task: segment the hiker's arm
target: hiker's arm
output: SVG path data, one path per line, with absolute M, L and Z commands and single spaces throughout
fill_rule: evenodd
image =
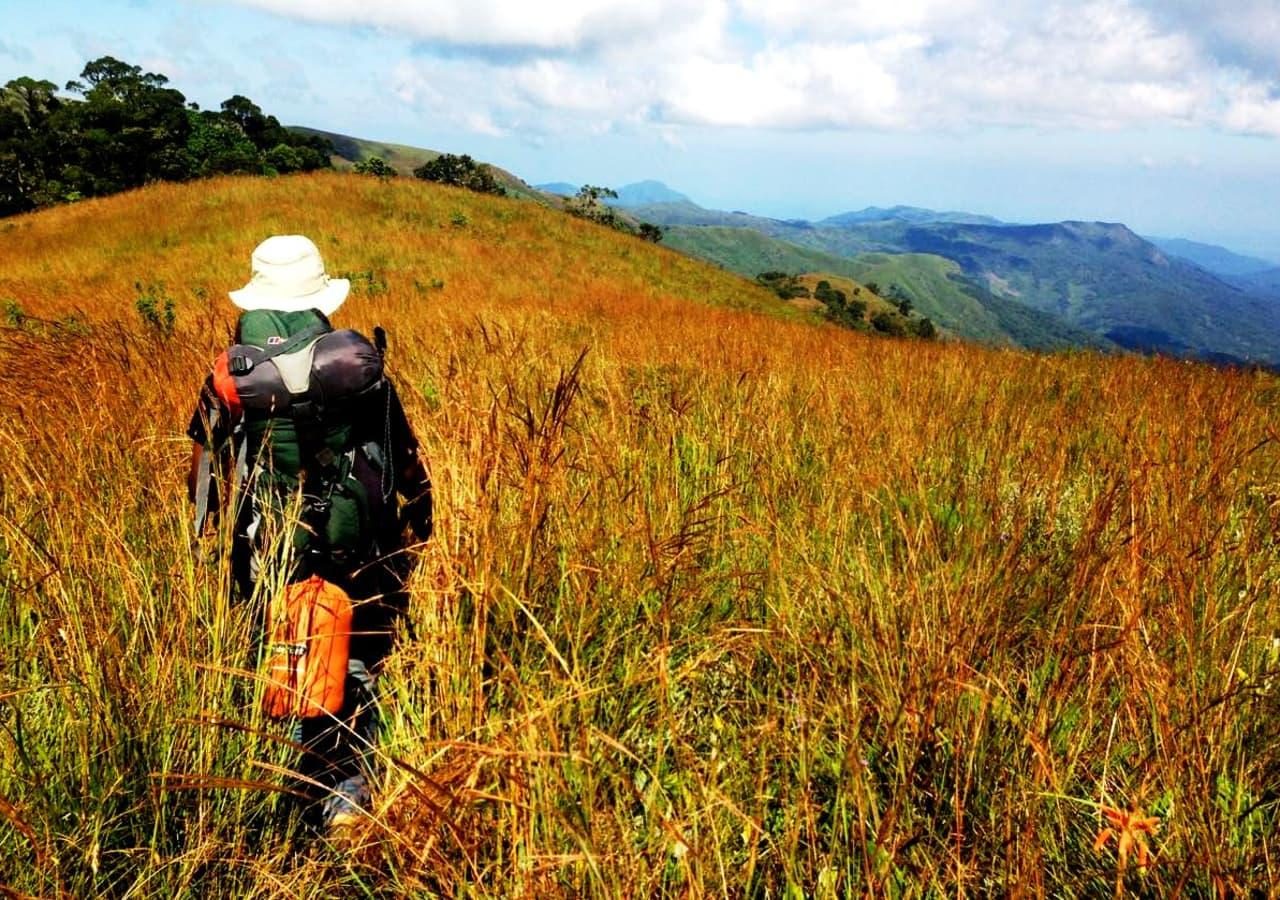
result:
M 401 521 L 411 527 L 418 540 L 427 540 L 433 531 L 433 509 L 432 484 L 428 470 L 420 454 L 418 442 L 410 426 L 394 386 L 388 381 L 390 416 L 389 424 L 392 440 L 391 455 L 395 473 L 397 491 L 405 501 L 400 510 Z
M 195 503 L 199 468 L 201 459 L 204 449 L 202 445 L 198 442 L 193 441 L 187 478 L 187 488 L 188 502 Z
M 219 400 L 213 388 L 212 379 L 208 378 L 202 388 L 186 433 L 192 443 L 187 479 L 188 498 L 196 507 L 203 526 L 202 505 L 205 513 L 216 522 L 221 496 L 220 483 L 229 473 L 229 413 Z M 205 454 L 212 454 L 206 460 Z
M 412 454 L 412 460 L 407 469 L 401 473 L 402 483 L 408 487 L 400 493 L 407 499 L 401 509 L 402 520 L 411 527 L 416 537 L 424 541 L 430 537 L 433 531 L 433 507 L 432 486 L 429 475 L 415 450 Z

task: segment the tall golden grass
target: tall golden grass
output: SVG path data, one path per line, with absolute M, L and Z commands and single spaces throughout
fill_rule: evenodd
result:
M 1280 874 L 1280 536 L 1276 377 L 1158 359 L 1030 355 L 957 344 L 877 340 L 812 323 L 739 278 L 548 209 L 417 184 L 330 175 L 157 187 L 0 223 L 0 487 L 0 893 L 47 896 L 927 896 L 1275 895 Z M 291 748 L 253 704 L 247 610 L 227 608 L 218 540 L 193 536 L 182 484 L 186 418 L 210 357 L 227 343 L 233 314 L 224 292 L 244 282 L 250 249 L 266 234 L 299 231 L 317 239 L 333 272 L 361 273 L 340 323 L 389 327 L 391 365 L 433 466 L 438 528 L 412 580 L 414 640 L 402 643 L 382 681 L 386 717 L 375 809 L 342 843 L 299 840 L 279 814 Z M 174 303 L 173 331 L 134 308 L 142 294 Z

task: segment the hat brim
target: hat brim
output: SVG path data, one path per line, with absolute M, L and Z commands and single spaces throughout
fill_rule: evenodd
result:
M 241 289 L 229 292 L 229 297 L 236 306 L 243 310 L 269 310 L 281 312 L 293 312 L 311 309 L 317 309 L 327 317 L 341 306 L 349 294 L 350 284 L 349 279 L 337 279 L 331 278 L 321 290 L 303 296 L 289 297 L 268 296 L 257 291 L 252 283 Z

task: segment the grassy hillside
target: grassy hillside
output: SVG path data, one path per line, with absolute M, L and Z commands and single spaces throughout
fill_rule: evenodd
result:
M 0 892 L 17 896 L 494 897 L 1105 895 L 1241 895 L 1280 882 L 1280 681 L 1278 380 L 1271 376 L 1131 357 L 1035 355 L 955 343 L 879 340 L 811 322 L 736 275 L 538 206 L 415 183 L 329 175 L 156 187 L 0 223 L 0 448 Z M 226 289 L 244 283 L 250 250 L 266 233 L 308 232 L 358 285 L 338 324 L 389 327 L 391 366 L 434 471 L 438 529 L 412 579 L 414 636 L 393 656 L 381 683 L 386 724 L 371 816 L 340 844 L 290 841 L 277 792 L 291 757 L 280 726 L 262 720 L 246 666 L 251 610 L 225 608 L 219 537 L 194 538 L 181 480 L 189 449 L 180 435 L 207 364 L 230 336 Z M 1098 835 L 1124 820 L 1155 856 L 1144 870 Z
M 720 226 L 672 226 L 667 228 L 663 243 L 667 246 L 710 261 L 748 277 L 753 277 L 760 272 L 773 270 L 793 273 L 819 271 L 854 277 L 850 261 L 841 257 L 775 239 L 752 228 Z

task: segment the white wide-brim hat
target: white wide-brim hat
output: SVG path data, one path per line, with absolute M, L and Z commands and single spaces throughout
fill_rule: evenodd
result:
M 269 310 L 288 312 L 317 309 L 327 317 L 340 307 L 349 293 L 350 283 L 348 279 L 333 279 L 326 274 L 319 250 L 311 240 L 302 235 L 280 235 L 270 237 L 258 245 L 252 253 L 251 280 L 242 288 L 228 293 L 236 307 L 246 310 Z

